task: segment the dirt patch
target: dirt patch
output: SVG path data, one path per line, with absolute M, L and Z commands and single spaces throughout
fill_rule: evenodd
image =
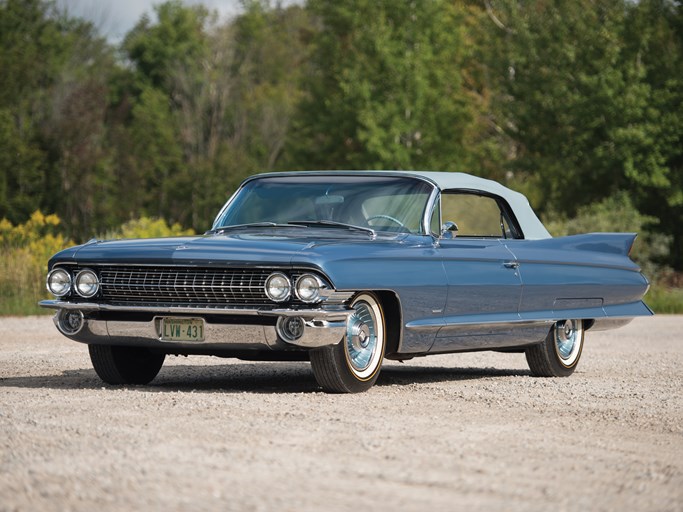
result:
M 494 510 L 683 510 L 683 345 L 680 339 L 683 316 L 661 316 L 637 320 L 618 331 L 589 332 L 578 372 L 566 379 L 530 378 L 524 355 L 487 353 L 438 356 L 385 365 L 376 387 L 360 395 L 330 395 L 320 392 L 307 363 L 254 363 L 205 357 L 169 358 L 152 385 L 117 388 L 103 385 L 92 371 L 85 346 L 61 337 L 48 317 L 0 318 L 0 510 L 240 510 Z

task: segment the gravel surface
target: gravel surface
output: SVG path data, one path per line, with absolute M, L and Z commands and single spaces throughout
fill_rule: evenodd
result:
M 91 367 L 86 347 L 60 336 L 48 317 L 0 318 L 0 510 L 238 510 L 509 510 L 683 510 L 683 321 L 681 315 L 638 319 L 618 331 L 589 332 L 577 373 L 566 379 L 530 378 L 524 355 L 488 353 L 449 355 L 386 363 L 376 387 L 360 395 L 327 395 L 318 390 L 308 363 L 254 363 L 207 357 L 169 358 L 152 386 L 109 387 L 100 382 Z

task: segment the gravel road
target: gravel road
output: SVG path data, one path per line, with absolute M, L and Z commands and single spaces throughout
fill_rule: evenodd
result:
M 642 318 L 617 331 L 589 333 L 578 371 L 568 379 L 530 378 L 524 355 L 487 353 L 435 356 L 402 363 L 387 362 L 374 389 L 360 395 L 327 395 L 319 391 L 307 363 L 254 363 L 207 357 L 169 358 L 153 385 L 118 388 L 102 385 L 91 368 L 86 347 L 60 336 L 48 317 L 0 318 L 0 511 L 125 510 L 264 510 L 291 511 L 320 510 L 592 510 L 683 510 L 683 316 Z

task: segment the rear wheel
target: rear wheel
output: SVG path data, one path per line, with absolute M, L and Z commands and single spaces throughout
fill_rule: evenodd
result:
M 146 348 L 121 346 L 99 345 L 90 344 L 88 348 L 92 364 L 98 376 L 105 382 L 112 385 L 133 384 L 147 384 L 153 380 L 161 369 L 166 354 L 153 352 Z
M 348 318 L 345 337 L 338 345 L 312 350 L 310 356 L 313 372 L 318 383 L 326 392 L 352 393 L 365 391 L 371 387 L 377 379 L 383 360 L 386 343 L 384 313 L 381 305 L 376 296 L 370 293 L 363 293 L 354 299 L 352 306 L 355 311 Z
M 527 348 L 525 352 L 532 376 L 545 377 L 560 377 L 572 375 L 580 359 L 584 340 L 583 320 L 564 320 L 556 323 L 542 343 Z

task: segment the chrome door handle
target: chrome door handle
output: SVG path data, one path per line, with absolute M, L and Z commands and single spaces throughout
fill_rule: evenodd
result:
M 519 263 L 516 261 L 507 261 L 509 262 L 504 262 L 503 265 L 506 268 L 515 269 L 519 268 Z

